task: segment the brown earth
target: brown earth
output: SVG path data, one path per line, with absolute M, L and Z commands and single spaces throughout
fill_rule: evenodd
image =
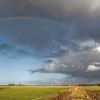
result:
M 58 94 L 53 96 L 49 96 L 46 100 L 100 100 L 100 99 L 99 96 L 100 98 L 100 93 L 98 93 L 96 92 L 94 96 L 93 93 L 94 92 L 87 92 L 80 87 L 78 87 L 74 86 L 76 87 L 72 87 L 63 91 L 62 91 Z M 98 94 L 98 98 L 97 96 Z
M 87 93 L 91 99 L 92 100 L 100 100 L 100 91 L 87 91 Z

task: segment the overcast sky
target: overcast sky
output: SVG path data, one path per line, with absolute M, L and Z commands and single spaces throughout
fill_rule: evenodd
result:
M 16 82 L 25 81 L 46 80 L 50 80 L 52 79 L 68 81 L 74 83 L 78 80 L 78 82 L 100 82 L 100 0 L 0 0 L 0 82 Z

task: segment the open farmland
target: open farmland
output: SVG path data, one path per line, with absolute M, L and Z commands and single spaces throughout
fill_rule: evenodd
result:
M 45 100 L 43 99 L 49 95 L 56 94 L 57 94 L 57 93 L 65 88 L 68 88 L 64 86 L 0 86 L 0 100 L 33 100 L 37 98 L 40 98 L 40 100 Z
M 0 86 L 0 100 L 100 100 L 100 87 L 98 86 L 84 86 L 80 87 L 74 86 Z M 77 99 L 62 99 L 66 97 L 66 98 L 70 95 L 75 98 Z M 89 95 L 89 98 L 87 99 L 84 97 L 88 97 Z M 79 97 L 80 96 L 84 99 L 82 99 Z M 60 98 L 60 99 L 58 98 L 59 96 Z M 78 95 L 79 94 L 81 95 Z
M 87 91 L 87 93 L 91 99 L 92 100 L 100 100 L 100 86 L 84 86 L 86 87 L 82 87 Z

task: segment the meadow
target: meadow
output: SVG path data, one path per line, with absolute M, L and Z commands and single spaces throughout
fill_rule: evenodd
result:
M 44 98 L 48 96 L 48 95 L 57 94 L 57 93 L 65 88 L 69 88 L 65 86 L 0 86 L 0 100 L 33 100 L 37 98 L 41 98 L 39 99 L 44 100 Z
M 0 100 L 45 100 L 46 97 L 50 95 L 55 95 L 59 93 L 61 91 L 68 88 L 71 88 L 71 86 L 0 86 Z M 100 86 L 82 86 L 83 89 L 87 91 L 100 91 Z

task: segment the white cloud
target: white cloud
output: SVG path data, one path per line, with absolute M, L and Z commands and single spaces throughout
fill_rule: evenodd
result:
M 91 64 L 96 65 L 100 65 L 100 62 L 94 62 Z
M 100 53 L 100 47 L 97 47 L 93 50 Z
M 100 70 L 100 67 L 98 67 L 94 65 L 88 65 L 86 72 L 89 72 L 96 71 Z
M 90 12 L 94 12 L 98 9 L 100 9 L 100 0 L 93 0 L 90 10 L 92 11 Z

